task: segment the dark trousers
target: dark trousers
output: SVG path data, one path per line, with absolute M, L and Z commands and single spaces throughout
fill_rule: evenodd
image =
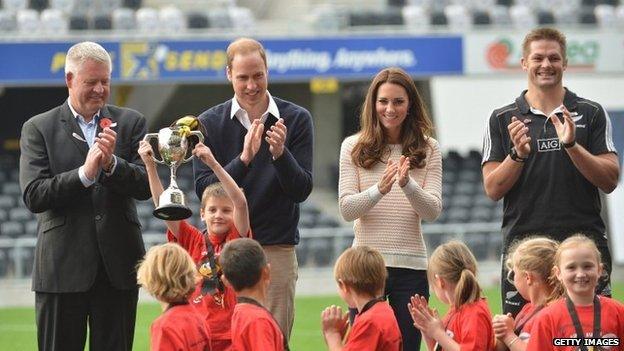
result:
M 101 268 L 95 282 L 89 291 L 77 293 L 52 293 L 36 292 L 36 319 L 39 351 L 84 351 L 88 323 L 89 329 L 89 347 L 90 351 L 109 350 L 132 350 L 138 294 L 138 288 L 129 290 L 120 290 L 112 287 L 105 272 Z
M 503 314 L 511 313 L 514 317 L 519 313 L 523 306 L 527 303 L 517 291 L 512 283 L 507 280 L 508 270 L 505 263 L 507 259 L 507 251 L 510 245 L 505 245 L 502 257 L 501 282 L 501 300 L 503 303 Z M 595 242 L 601 254 L 604 267 L 604 272 L 603 277 L 601 277 L 596 288 L 596 293 L 604 296 L 611 297 L 611 287 L 610 283 L 611 265 L 612 260 L 606 237 L 593 235 L 595 236 L 590 236 Z M 553 239 L 561 242 L 566 238 L 562 237 Z
M 385 290 L 384 294 L 394 312 L 402 336 L 403 344 L 402 350 L 420 350 L 421 334 L 419 330 L 415 327 L 407 306 L 412 296 L 416 294 L 423 296 L 428 300 L 429 298 L 429 289 L 427 277 L 425 270 L 417 270 L 402 268 L 387 267 L 388 277 L 386 281 Z M 357 313 L 357 309 L 350 309 L 350 320 L 352 321 Z

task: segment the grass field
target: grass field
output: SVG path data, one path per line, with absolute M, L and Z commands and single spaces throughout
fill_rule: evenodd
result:
M 292 339 L 290 343 L 291 349 L 297 351 L 313 351 L 324 350 L 325 346 L 320 330 L 320 313 L 324 307 L 333 304 L 345 307 L 344 302 L 337 296 L 324 296 L 320 297 L 301 297 L 296 299 L 296 316 Z M 0 350 L 17 350 L 21 351 L 36 350 L 36 332 L 34 318 L 34 308 L 9 308 L 0 310 Z M 138 309 L 134 345 L 134 350 L 149 350 L 149 327 L 151 323 L 160 313 L 160 307 L 155 304 L 141 304 Z M 500 313 L 500 293 L 498 288 L 491 288 L 484 291 L 488 299 L 492 313 Z M 620 301 L 624 301 L 624 283 L 616 283 L 613 287 L 614 297 Z M 437 308 L 442 315 L 448 310 L 445 305 L 440 304 L 436 299 L 432 298 L 431 304 Z

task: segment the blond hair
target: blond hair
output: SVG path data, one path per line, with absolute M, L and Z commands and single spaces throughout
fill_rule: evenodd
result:
M 602 267 L 602 256 L 594 240 L 580 233 L 577 233 L 567 238 L 560 243 L 554 257 L 554 266 L 559 267 L 561 263 L 561 256 L 563 251 L 580 247 L 585 247 L 590 249 L 595 255 L 597 266 Z M 551 276 L 551 280 L 557 283 L 554 293 L 559 293 L 559 296 L 563 296 L 565 292 L 565 288 L 562 283 L 562 282 L 557 279 L 555 270 L 553 269 Z
M 359 246 L 349 248 L 340 255 L 335 264 L 334 269 L 334 275 L 337 282 L 341 282 L 353 288 L 356 292 L 376 297 L 383 292 L 387 275 L 384 260 L 380 253 L 376 250 L 367 246 Z
M 514 242 L 508 250 L 508 256 L 506 263 L 508 270 L 513 270 L 515 265 L 519 270 L 530 271 L 539 275 L 546 284 L 546 289 L 549 296 L 546 301 L 551 301 L 560 297 L 560 292 L 557 288 L 558 283 L 556 279 L 553 280 L 552 273 L 555 262 L 555 257 L 559 244 L 554 240 L 544 237 L 528 237 L 524 239 Z
M 239 38 L 234 41 L 230 43 L 226 50 L 227 63 L 227 67 L 231 69 L 232 67 L 232 63 L 236 55 L 246 55 L 255 52 L 259 53 L 265 65 L 265 68 L 269 69 L 268 68 L 265 50 L 261 43 L 256 40 L 251 38 Z
M 188 252 L 177 244 L 173 243 L 168 243 L 151 247 L 146 254 L 143 261 L 138 264 L 137 280 L 150 294 L 160 301 L 168 303 L 180 302 L 186 300 L 194 290 L 198 277 L 196 266 Z
M 437 247 L 432 254 L 429 262 L 428 275 L 429 280 L 432 282 L 436 275 L 444 279 L 448 282 L 456 285 L 452 304 L 456 309 L 465 304 L 477 301 L 482 297 L 481 289 L 477 279 L 477 263 L 475 257 L 469 249 L 464 243 L 457 241 L 451 241 Z
M 217 182 L 212 184 L 205 188 L 202 194 L 201 203 L 201 209 L 205 208 L 207 202 L 211 197 L 222 198 L 229 198 L 228 194 L 223 187 L 222 183 Z

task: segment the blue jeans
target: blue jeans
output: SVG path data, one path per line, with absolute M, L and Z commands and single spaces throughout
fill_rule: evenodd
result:
M 421 338 L 421 334 L 419 330 L 414 327 L 412 318 L 407 307 L 411 297 L 415 294 L 423 296 L 428 300 L 429 298 L 429 289 L 427 277 L 425 270 L 417 270 L 402 268 L 387 267 L 388 276 L 386 281 L 384 294 L 393 310 L 403 339 L 403 350 L 407 351 L 412 350 L 420 350 Z M 357 309 L 349 309 L 351 324 L 357 313 Z

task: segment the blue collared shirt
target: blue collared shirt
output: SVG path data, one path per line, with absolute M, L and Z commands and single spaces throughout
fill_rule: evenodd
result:
M 93 145 L 95 140 L 97 129 L 97 124 L 100 119 L 100 111 L 98 111 L 88 123 L 83 116 L 76 112 L 72 106 L 70 98 L 68 98 L 68 104 L 71 111 L 74 117 L 84 136 L 84 140 L 81 141 L 85 141 L 90 149 Z M 99 175 L 94 179 L 92 180 L 87 177 L 84 171 L 84 166 L 79 167 L 79 176 L 82 183 L 86 188 L 94 184 Z M 111 169 L 110 173 L 104 173 L 109 177 L 114 171 L 116 167 L 117 162 L 115 154 L 113 157 L 113 166 Z M 74 135 L 75 139 L 81 137 Z

